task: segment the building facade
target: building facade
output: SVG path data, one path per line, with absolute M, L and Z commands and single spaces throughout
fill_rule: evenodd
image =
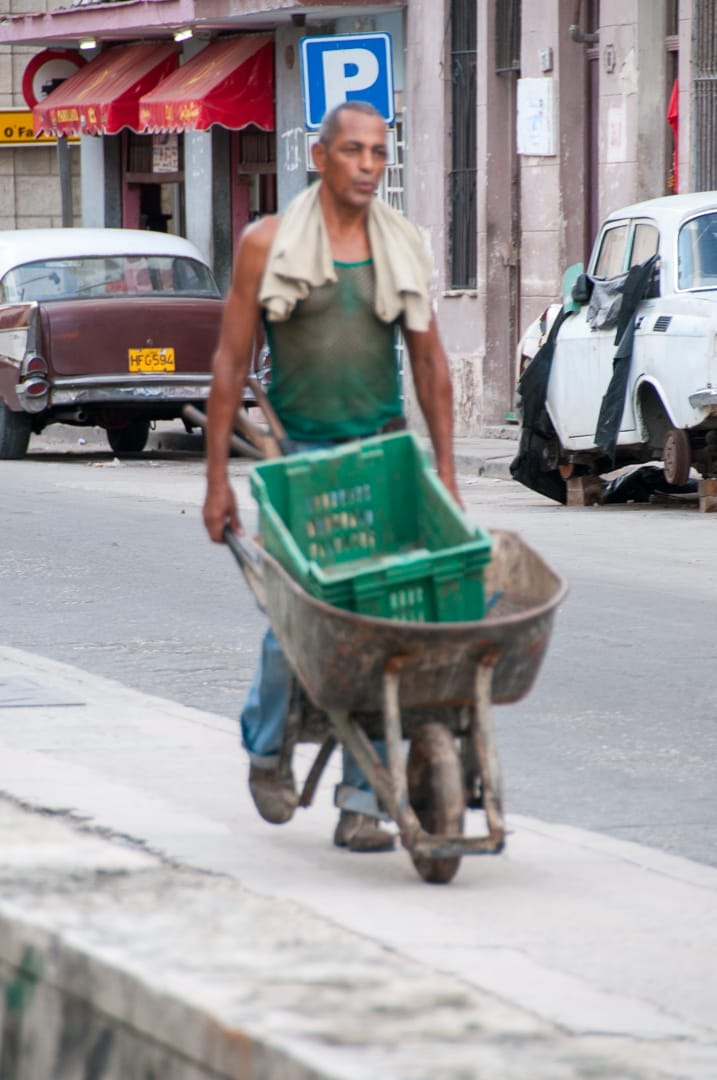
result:
M 33 43 L 11 44 L 0 36 L 0 229 L 60 226 L 64 223 L 61 193 L 58 182 L 59 168 L 56 141 L 52 138 L 34 139 L 32 110 L 23 93 L 23 78 L 26 68 L 39 50 Z M 69 164 L 75 183 L 73 214 L 78 221 L 81 210 L 79 186 L 80 168 L 79 143 L 73 141 L 69 156 Z M 27 9 L 27 4 L 19 0 L 6 0 L 3 13 L 11 18 Z M 58 6 L 57 0 L 33 0 L 33 6 L 49 11 Z
M 383 193 L 420 227 L 435 260 L 434 301 L 453 376 L 457 435 L 509 431 L 515 376 L 515 348 L 523 328 L 560 293 L 563 270 L 586 259 L 601 217 L 620 206 L 664 193 L 717 187 L 715 88 L 717 84 L 717 0 L 397 0 L 375 4 L 360 0 L 116 0 L 13 15 L 0 24 L 4 100 L 19 101 L 23 64 L 41 48 L 75 49 L 94 40 L 90 58 L 146 42 L 174 49 L 179 70 L 219 42 L 267 34 L 274 62 L 269 89 L 274 115 L 270 126 L 248 113 L 201 127 L 187 116 L 164 127 L 79 130 L 77 144 L 70 147 L 73 216 L 76 224 L 163 226 L 191 237 L 210 258 L 226 287 L 236 235 L 252 216 L 281 208 L 308 180 L 300 53 L 302 37 L 388 32 L 392 41 L 395 88 L 397 156 Z M 0 166 L 20 178 L 14 196 L 0 195 L 3 224 L 62 224 L 56 148 L 35 146 L 3 151 Z M 45 221 L 28 212 L 42 186 L 47 192 Z M 145 103 L 162 92 L 145 86 Z

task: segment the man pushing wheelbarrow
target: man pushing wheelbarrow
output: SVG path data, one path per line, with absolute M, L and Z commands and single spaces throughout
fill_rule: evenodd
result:
M 504 842 L 500 770 L 492 723 L 492 703 L 516 701 L 530 688 L 542 659 L 564 583 L 513 533 L 475 531 L 461 512 L 452 451 L 452 395 L 448 366 L 429 300 L 430 261 L 414 226 L 374 196 L 386 159 L 386 124 L 372 106 L 349 101 L 326 115 L 313 155 L 320 180 L 292 202 L 282 217 L 267 218 L 246 229 L 240 240 L 218 345 L 207 415 L 207 489 L 203 516 L 212 541 L 227 540 L 270 621 L 256 675 L 241 717 L 242 740 L 250 758 L 249 788 L 260 815 L 273 824 L 288 822 L 297 806 L 309 804 L 323 767 L 337 741 L 343 745 L 343 776 L 335 794 L 340 813 L 333 843 L 352 852 L 389 851 L 396 842 L 380 818 L 392 818 L 419 874 L 429 882 L 449 882 L 463 854 L 498 853 Z M 280 421 L 283 459 L 256 467 L 252 480 L 265 535 L 263 547 L 244 538 L 227 470 L 229 448 L 258 330 L 263 325 L 273 361 L 269 408 Z M 437 473 L 405 426 L 395 340 L 399 328 L 405 338 L 418 400 L 430 433 Z M 291 769 L 291 752 L 296 741 L 319 741 L 323 745 L 299 796 Z M 487 835 L 463 837 L 465 807 L 485 810 Z

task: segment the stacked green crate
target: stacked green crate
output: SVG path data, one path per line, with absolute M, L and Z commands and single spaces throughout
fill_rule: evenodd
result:
M 491 538 L 485 530 L 473 528 L 433 472 L 428 456 L 411 433 L 399 433 L 259 464 L 252 472 L 252 491 L 258 501 L 265 547 L 310 594 L 335 606 L 370 615 L 403 620 L 440 622 L 482 619 L 485 610 L 483 581 L 484 567 L 490 561 Z

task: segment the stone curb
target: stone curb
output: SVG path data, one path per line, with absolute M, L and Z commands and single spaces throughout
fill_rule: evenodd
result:
M 455 456 L 456 469 L 459 474 L 478 476 L 496 479 L 512 481 L 510 470 L 510 464 L 515 454 L 504 457 L 492 457 L 478 453 L 470 454 L 458 451 Z
M 229 879 L 174 866 L 121 840 L 96 835 L 69 818 L 49 817 L 0 800 L 0 973 L 5 988 L 0 1063 L 4 1079 L 96 1076 L 116 1080 L 144 1074 L 180 1080 L 358 1080 L 379 1075 L 383 1080 L 458 1080 L 476 1076 L 490 1080 L 564 1080 L 629 1076 L 634 1080 L 687 1075 L 666 1065 L 664 1042 L 572 1036 L 518 1008 L 337 927 L 291 903 L 256 895 Z

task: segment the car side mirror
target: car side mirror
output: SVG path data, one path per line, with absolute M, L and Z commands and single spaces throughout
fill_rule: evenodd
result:
M 577 279 L 584 269 L 584 265 L 581 261 L 570 266 L 563 275 L 561 296 L 563 308 L 566 312 L 577 312 L 580 306 L 574 302 L 572 298 L 572 289 Z
M 579 305 L 583 305 L 589 301 L 592 293 L 592 282 L 586 273 L 581 273 L 577 279 L 573 287 L 571 295 L 573 300 Z

